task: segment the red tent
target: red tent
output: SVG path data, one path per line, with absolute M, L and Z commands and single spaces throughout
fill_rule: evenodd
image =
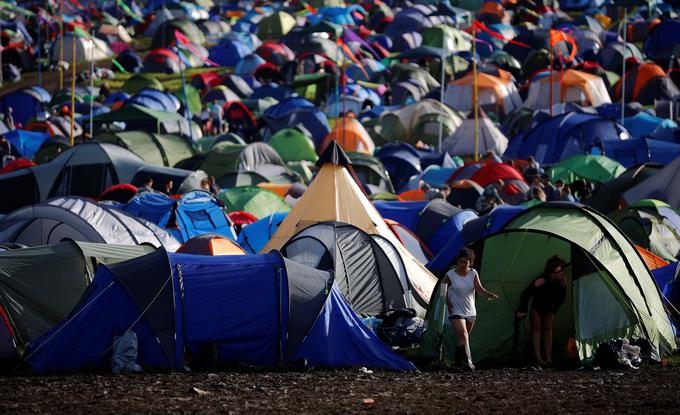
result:
M 25 168 L 33 167 L 37 165 L 37 164 L 30 160 L 23 158 L 18 158 L 7 164 L 4 168 L 0 169 L 0 174 L 3 174 Z
M 517 180 L 525 182 L 520 172 L 510 165 L 501 163 L 490 163 L 475 172 L 471 179 L 480 185 L 484 187 L 499 179 L 506 181 L 511 180 Z

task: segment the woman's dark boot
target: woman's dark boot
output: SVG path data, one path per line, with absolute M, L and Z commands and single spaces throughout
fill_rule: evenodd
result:
M 463 364 L 465 360 L 465 346 L 456 346 L 455 351 L 455 367 L 459 369 L 461 369 L 465 366 Z

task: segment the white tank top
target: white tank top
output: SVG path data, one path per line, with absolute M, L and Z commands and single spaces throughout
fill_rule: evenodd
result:
M 450 270 L 446 275 L 451 282 L 447 293 L 449 300 L 452 305 L 453 311 L 452 315 L 459 315 L 463 317 L 471 317 L 476 316 L 475 297 L 475 289 L 474 282 L 477 275 L 477 271 L 471 268 L 465 276 L 461 276 L 454 270 Z

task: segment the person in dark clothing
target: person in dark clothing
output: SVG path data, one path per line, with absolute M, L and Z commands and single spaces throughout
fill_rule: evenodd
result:
M 553 334 L 552 330 L 554 317 L 560 307 L 565 302 L 567 282 L 564 272 L 566 262 L 560 257 L 556 255 L 549 258 L 546 262 L 543 274 L 534 280 L 523 292 L 520 298 L 520 303 L 516 315 L 521 320 L 527 313 L 529 300 L 533 297 L 530 316 L 532 332 L 532 343 L 535 361 L 540 365 L 552 365 L 552 344 Z M 541 356 L 541 337 L 543 337 L 543 349 L 545 360 Z

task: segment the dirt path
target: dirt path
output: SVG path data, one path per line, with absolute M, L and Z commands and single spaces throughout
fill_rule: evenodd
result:
M 525 371 L 517 369 L 497 369 L 479 370 L 475 373 L 436 372 L 409 374 L 378 372 L 367 374 L 358 370 L 291 372 L 285 373 L 267 372 L 245 373 L 241 372 L 185 374 L 97 375 L 0 377 L 0 412 L 100 413 L 219 412 L 229 413 L 276 412 L 309 413 L 341 413 L 365 411 L 384 413 L 459 413 L 465 411 L 472 413 L 575 413 L 678 413 L 680 377 L 680 368 L 647 367 L 640 370 L 584 372 L 576 371 Z M 372 399 L 374 403 L 363 403 L 363 399 Z

